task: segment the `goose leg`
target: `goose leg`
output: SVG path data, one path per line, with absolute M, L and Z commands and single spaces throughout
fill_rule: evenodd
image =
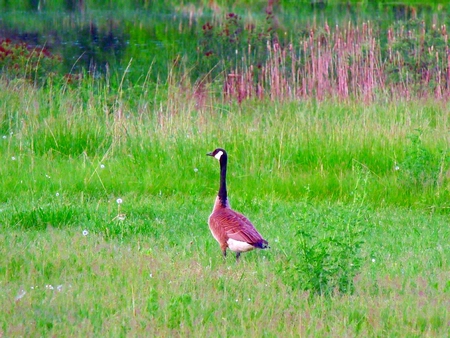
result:
M 224 259 L 226 258 L 227 244 L 226 242 L 222 242 L 220 245 L 222 253 Z
M 236 252 L 236 262 L 239 262 L 240 257 L 241 253 L 242 252 Z

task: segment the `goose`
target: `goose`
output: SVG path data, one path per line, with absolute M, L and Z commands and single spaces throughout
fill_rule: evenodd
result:
M 206 154 L 215 158 L 220 162 L 220 185 L 213 209 L 208 221 L 211 232 L 213 236 L 219 244 L 224 258 L 226 258 L 226 254 L 227 248 L 236 253 L 236 261 L 239 261 L 241 252 L 247 252 L 255 248 L 264 249 L 269 248 L 268 243 L 259 233 L 248 219 L 243 215 L 231 209 L 228 201 L 226 183 L 227 159 L 227 154 L 225 150 L 221 148 L 217 148 L 212 152 Z

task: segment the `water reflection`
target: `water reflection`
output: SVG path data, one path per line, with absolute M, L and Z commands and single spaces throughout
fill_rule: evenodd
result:
M 47 5 L 45 1 L 39 0 L 35 0 L 21 1 L 18 4 L 17 1 L 9 0 L 4 0 L 1 4 L 2 10 L 10 11 L 11 10 L 32 11 L 36 12 L 39 11 L 46 10 L 45 6 Z M 85 8 L 85 4 L 84 0 L 64 0 L 61 4 L 63 10 L 70 12 L 78 11 L 83 12 Z
M 91 8 L 82 0 L 67 0 L 53 4 L 39 0 L 30 0 L 23 2 L 5 0 L 1 3 L 0 26 L 0 40 L 7 39 L 17 42 L 23 42 L 32 47 L 44 47 L 53 53 L 61 56 L 63 73 L 75 73 L 85 71 L 97 76 L 105 73 L 107 69 L 120 72 L 133 60 L 133 64 L 130 70 L 131 76 L 139 77 L 151 67 L 156 75 L 164 78 L 167 66 L 181 55 L 186 55 L 192 62 L 203 63 L 197 54 L 202 45 L 202 27 L 208 22 L 217 23 L 218 18 L 225 19 L 227 13 L 220 9 L 207 7 L 202 10 L 195 8 L 180 8 L 175 12 L 171 5 L 159 5 L 139 0 L 120 2 L 122 8 L 112 8 L 113 4 L 109 1 L 99 1 L 96 8 Z M 325 1 L 313 0 L 285 6 L 278 4 L 271 9 L 275 18 L 272 17 L 281 36 L 291 39 L 302 32 L 308 32 L 311 25 L 316 24 L 320 26 L 325 22 L 332 24 L 351 21 L 356 23 L 367 20 L 380 22 L 381 27 L 391 25 L 394 20 L 406 20 L 416 18 L 444 23 L 447 19 L 446 8 L 427 4 L 411 6 L 399 4 L 386 5 L 372 1 L 364 5 L 345 2 L 332 6 Z M 243 15 L 250 14 L 253 26 L 265 24 L 268 5 L 265 4 L 243 11 Z
M 129 37 L 123 30 L 122 26 L 116 23 L 111 19 L 107 24 L 100 27 L 93 22 L 79 26 L 74 35 L 72 44 L 66 43 L 66 48 L 61 49 L 65 66 L 65 70 L 71 68 L 71 72 L 78 71 L 85 69 L 90 73 L 95 75 L 99 73 L 104 73 L 109 64 L 118 65 L 125 51 Z

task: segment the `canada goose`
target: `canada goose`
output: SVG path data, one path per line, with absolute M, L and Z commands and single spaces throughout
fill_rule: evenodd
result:
M 220 162 L 220 187 L 214 205 L 213 211 L 209 217 L 209 225 L 212 235 L 220 245 L 224 257 L 226 257 L 226 252 L 227 248 L 236 253 L 236 259 L 238 262 L 241 252 L 251 251 L 255 248 L 263 249 L 268 248 L 268 243 L 258 232 L 250 221 L 243 215 L 231 209 L 227 196 L 226 181 L 227 159 L 227 154 L 225 150 L 221 148 L 217 148 L 212 152 L 206 155 L 214 157 Z

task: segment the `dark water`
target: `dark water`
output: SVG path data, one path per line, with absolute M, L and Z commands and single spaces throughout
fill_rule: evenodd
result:
M 351 5 L 344 3 L 332 6 L 320 1 L 308 2 L 270 8 L 264 3 L 259 6 L 251 6 L 231 11 L 209 8 L 181 7 L 177 8 L 163 7 L 155 9 L 139 3 L 127 8 L 90 8 L 82 1 L 62 1 L 59 8 L 41 9 L 39 1 L 30 1 L 17 10 L 17 6 L 3 4 L 0 13 L 0 40 L 7 40 L 16 43 L 24 43 L 30 48 L 36 47 L 44 48 L 54 55 L 60 56 L 61 64 L 58 70 L 63 73 L 87 72 L 95 76 L 102 76 L 107 73 L 122 74 L 126 71 L 133 78 L 143 77 L 148 73 L 155 77 L 165 77 L 171 64 L 183 61 L 187 62 L 187 68 L 204 62 L 204 57 L 208 52 L 206 45 L 211 45 L 231 27 L 232 32 L 242 43 L 240 47 L 245 48 L 246 42 L 251 34 L 255 44 L 265 45 L 267 40 L 275 38 L 289 40 L 295 40 L 298 35 L 305 34 L 314 26 L 321 27 L 326 21 L 329 25 L 355 23 L 367 21 L 375 22 L 381 27 L 408 20 L 424 20 L 430 23 L 444 24 L 448 19 L 448 5 L 411 5 L 393 4 L 387 5 L 374 2 L 368 5 Z M 204 26 L 210 25 L 215 30 L 215 35 L 208 36 Z M 238 46 L 234 40 L 230 50 Z M 235 23 L 231 14 L 238 18 Z M 253 30 L 250 34 L 244 30 Z

